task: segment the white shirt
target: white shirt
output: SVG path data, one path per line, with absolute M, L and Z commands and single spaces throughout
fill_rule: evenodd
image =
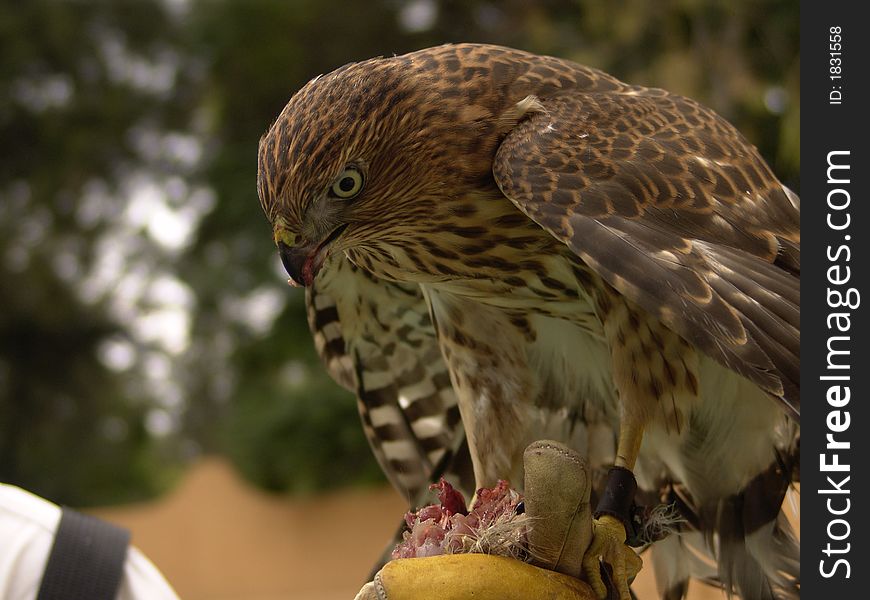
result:
M 60 507 L 17 487 L 0 483 L 0 600 L 34 600 L 38 592 L 42 576 L 61 516 Z M 128 550 L 123 576 L 116 600 L 178 600 L 177 596 L 155 566 L 137 549 L 131 546 Z

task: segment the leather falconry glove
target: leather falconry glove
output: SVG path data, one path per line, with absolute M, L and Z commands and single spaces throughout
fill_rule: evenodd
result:
M 387 563 L 357 595 L 355 600 L 458 600 L 472 597 L 481 600 L 526 600 L 532 598 L 545 598 L 557 600 L 597 600 L 597 596 L 589 585 L 579 579 L 583 569 L 582 559 L 592 540 L 592 510 L 590 505 L 591 475 L 586 459 L 561 443 L 550 441 L 538 441 L 528 446 L 524 453 L 525 489 L 524 506 L 529 529 L 527 535 L 529 562 L 488 554 L 445 554 L 420 558 L 395 559 Z M 604 579 L 609 585 L 608 574 L 603 572 Z

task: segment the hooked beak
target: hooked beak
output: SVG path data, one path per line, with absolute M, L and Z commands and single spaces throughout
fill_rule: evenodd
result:
M 309 247 L 291 247 L 282 242 L 278 242 L 278 248 L 281 261 L 290 278 L 289 283 L 295 286 L 306 285 L 310 285 L 310 282 L 306 284 L 304 279 L 303 272 L 304 267 L 309 255 Z
M 346 230 L 347 224 L 337 228 L 319 244 L 307 243 L 300 243 L 292 246 L 287 244 L 279 236 L 277 244 L 282 263 L 290 278 L 288 282 L 295 287 L 311 285 L 329 254 L 329 246 Z

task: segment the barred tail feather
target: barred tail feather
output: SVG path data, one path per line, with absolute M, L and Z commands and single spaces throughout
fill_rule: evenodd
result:
M 698 568 L 692 568 L 692 562 L 693 556 L 687 545 L 688 538 L 693 535 L 700 536 L 697 532 L 669 536 L 655 544 L 651 549 L 652 564 L 656 581 L 658 592 L 662 600 L 681 600 L 687 596 L 690 576 L 698 577 Z
M 783 511 L 783 503 L 790 485 L 790 480 L 796 456 L 790 458 L 779 455 L 779 461 L 753 479 L 740 493 L 720 501 L 715 508 L 714 532 L 718 534 L 717 552 L 719 569 L 719 580 L 727 593 L 736 593 L 743 599 L 776 600 L 798 599 L 800 595 L 800 553 L 799 542 Z
M 722 512 L 719 551 L 719 575 L 725 589 L 736 592 L 741 598 L 765 600 L 788 600 L 800 598 L 800 586 L 799 545 L 790 525 L 782 514 L 751 533 L 747 533 L 736 512 L 730 506 Z

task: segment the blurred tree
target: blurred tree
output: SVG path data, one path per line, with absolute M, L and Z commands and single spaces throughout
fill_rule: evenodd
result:
M 149 392 L 143 367 L 148 356 L 162 350 L 146 335 L 134 335 L 131 316 L 144 313 L 148 302 L 128 287 L 132 284 L 148 287 L 158 274 L 167 275 L 172 259 L 155 237 L 144 234 L 144 222 L 130 220 L 130 196 L 141 189 L 133 181 L 159 181 L 178 174 L 161 156 L 148 156 L 147 140 L 184 126 L 196 104 L 192 79 L 183 72 L 178 28 L 159 5 L 151 3 L 105 4 L 3 1 L 0 11 L 0 195 L 0 480 L 16 483 L 54 499 L 73 504 L 113 502 L 151 496 L 166 480 L 163 450 L 147 426 L 156 402 Z
M 77 504 L 133 499 L 160 489 L 184 460 L 203 452 L 225 452 L 251 480 L 271 490 L 299 490 L 381 479 L 361 432 L 352 397 L 330 381 L 316 359 L 305 321 L 302 293 L 286 286 L 255 191 L 257 141 L 295 90 L 312 77 L 350 61 L 408 51 L 445 42 L 474 41 L 502 44 L 578 60 L 634 83 L 664 87 L 701 100 L 735 123 L 760 149 L 783 180 L 799 192 L 799 104 L 798 4 L 787 0 L 689 0 L 602 2 L 570 0 L 377 0 L 363 3 L 352 0 L 142 0 L 116 3 L 0 2 L 0 204 L 0 480 L 13 480 L 56 499 Z

